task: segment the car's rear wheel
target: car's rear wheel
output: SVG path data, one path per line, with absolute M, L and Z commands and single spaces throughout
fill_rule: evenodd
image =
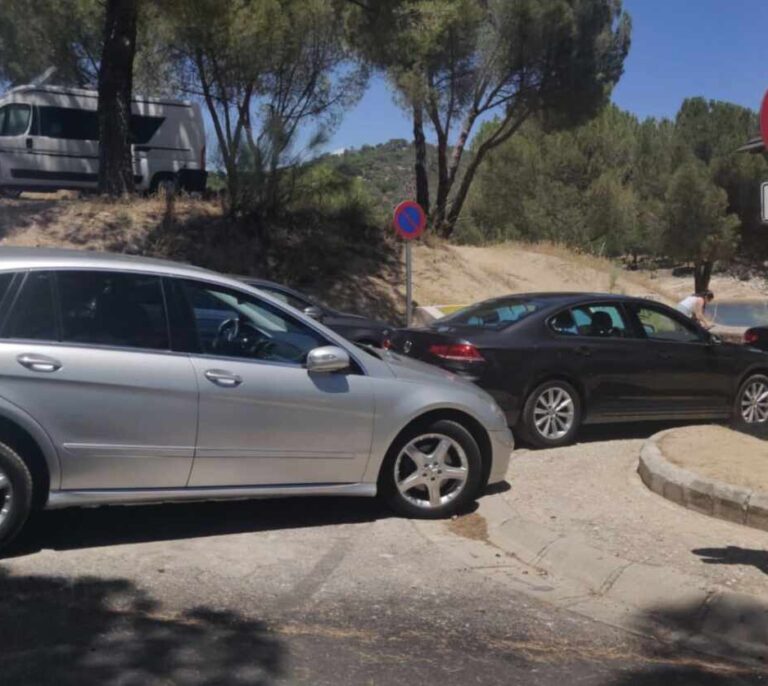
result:
M 572 443 L 580 425 L 582 413 L 581 402 L 578 392 L 567 382 L 560 380 L 553 380 L 542 384 L 530 394 L 524 406 L 520 430 L 527 442 L 537 448 L 550 448 L 563 446 Z
M 478 445 L 467 429 L 457 422 L 446 420 L 440 420 L 407 430 L 391 448 L 383 465 L 379 481 L 379 489 L 382 496 L 393 510 L 405 517 L 435 519 L 451 516 L 466 509 L 477 495 L 482 476 L 482 459 Z
M 761 374 L 754 374 L 745 380 L 738 392 L 734 403 L 733 414 L 733 424 L 736 429 L 749 432 L 759 432 L 768 430 L 768 376 Z
M 31 509 L 33 485 L 32 479 L 29 469 L 19 455 L 9 447 L 0 442 L 0 549 L 8 544 L 19 532 L 28 518 Z

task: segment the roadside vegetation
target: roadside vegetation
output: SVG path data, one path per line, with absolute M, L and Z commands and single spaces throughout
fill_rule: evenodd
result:
M 0 5 L 0 87 L 27 82 L 55 65 L 54 83 L 110 89 L 111 116 L 102 117 L 102 154 L 110 156 L 108 177 L 100 186 L 106 195 L 121 199 L 104 227 L 105 244 L 119 250 L 121 218 L 146 211 L 125 209 L 130 186 L 119 106 L 131 93 L 113 87 L 127 71 L 134 92 L 199 100 L 209 119 L 209 187 L 216 198 L 194 211 L 206 221 L 177 219 L 188 199 L 162 211 L 159 233 L 138 248 L 222 269 L 297 281 L 336 281 L 363 254 L 370 273 L 387 279 L 399 255 L 387 227 L 394 203 L 413 195 L 429 214 L 430 238 L 477 245 L 504 241 L 551 242 L 580 253 L 624 259 L 631 267 L 690 265 L 697 290 L 707 286 L 716 264 L 740 255 L 766 259 L 759 222 L 759 183 L 767 169 L 764 157 L 734 152 L 757 131 L 756 113 L 735 105 L 692 98 L 683 102 L 675 120 L 640 120 L 610 104 L 611 91 L 620 78 L 630 45 L 631 23 L 619 0 L 444 0 L 168 0 L 31 0 L 8 0 Z M 412 125 L 413 137 L 331 155 L 321 152 L 347 110 L 358 102 L 374 73 L 384 78 Z M 115 54 L 114 35 L 125 36 L 130 54 Z

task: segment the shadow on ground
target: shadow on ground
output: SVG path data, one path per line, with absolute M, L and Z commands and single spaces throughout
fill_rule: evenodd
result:
M 13 545 L 3 553 L 3 557 L 15 557 L 34 553 L 44 549 L 67 550 L 156 541 L 172 540 L 349 523 L 364 523 L 392 515 L 377 499 L 359 498 L 291 498 L 283 499 L 197 503 L 126 507 L 106 507 L 94 509 L 70 509 L 35 513 Z
M 747 549 L 736 546 L 728 546 L 723 548 L 706 548 L 694 549 L 692 552 L 702 558 L 701 561 L 706 564 L 735 565 L 751 566 L 765 574 L 768 574 L 768 550 Z
M 0 569 L 0 596 L 3 606 L 0 618 L 0 681 L 5 684 L 25 684 L 67 686 L 106 684 L 193 683 L 199 685 L 230 684 L 269 685 L 285 672 L 285 648 L 263 623 L 244 618 L 235 613 L 208 609 L 202 606 L 173 616 L 161 614 L 158 603 L 126 580 L 81 577 L 74 580 L 43 576 L 13 576 Z
M 729 595 L 709 598 L 707 602 L 684 602 L 653 607 L 638 613 L 634 619 L 635 627 L 640 633 L 660 637 L 661 641 L 644 643 L 646 665 L 636 670 L 628 670 L 608 681 L 603 682 L 603 686 L 743 686 L 757 684 L 768 684 L 768 613 L 764 607 L 758 607 L 746 596 Z M 717 654 L 722 658 L 706 657 Z

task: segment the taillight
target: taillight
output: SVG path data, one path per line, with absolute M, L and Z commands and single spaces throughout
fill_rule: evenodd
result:
M 386 337 L 382 340 L 382 342 L 381 347 L 386 350 L 390 350 L 392 347 L 392 342 L 390 338 Z
M 471 344 L 435 344 L 430 346 L 428 350 L 431 354 L 444 360 L 467 362 L 481 362 L 485 359 L 475 346 Z
M 744 335 L 744 343 L 748 345 L 752 345 L 758 342 L 759 336 L 757 332 L 753 330 L 747 330 Z

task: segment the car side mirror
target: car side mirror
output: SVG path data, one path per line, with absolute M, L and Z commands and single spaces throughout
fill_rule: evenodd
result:
M 318 306 L 311 305 L 304 308 L 303 313 L 308 316 L 318 321 L 322 320 L 323 316 L 323 311 Z
M 337 372 L 349 369 L 351 363 L 349 355 L 346 351 L 339 347 L 335 346 L 324 346 L 313 349 L 309 352 L 307 357 L 306 368 L 311 373 L 328 373 Z
M 709 343 L 712 345 L 721 345 L 723 341 L 721 337 L 715 334 L 710 333 L 709 336 Z

